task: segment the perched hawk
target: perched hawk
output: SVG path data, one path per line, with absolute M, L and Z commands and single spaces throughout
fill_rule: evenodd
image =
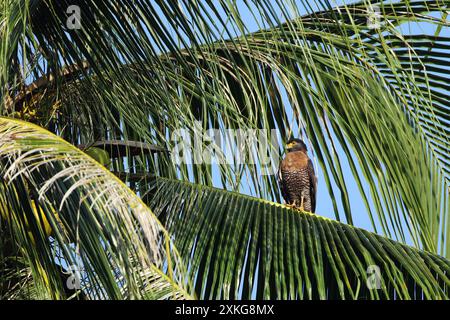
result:
M 307 148 L 304 142 L 299 139 L 290 139 L 286 145 L 287 153 L 285 157 L 281 162 L 278 174 L 279 183 L 282 195 L 288 205 L 310 212 L 315 212 L 316 205 L 317 181 L 312 163 L 307 154 Z

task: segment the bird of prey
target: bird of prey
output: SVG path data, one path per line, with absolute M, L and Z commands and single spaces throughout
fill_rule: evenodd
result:
M 286 145 L 287 151 L 285 158 L 281 161 L 278 173 L 278 179 L 283 198 L 284 198 L 288 206 L 311 212 L 315 212 L 316 207 L 317 185 L 317 178 L 315 174 L 313 165 L 307 154 L 307 148 L 305 143 L 299 139 L 290 139 Z

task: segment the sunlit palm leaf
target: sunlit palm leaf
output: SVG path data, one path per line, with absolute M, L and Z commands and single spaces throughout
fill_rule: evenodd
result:
M 9 233 L 18 247 L 10 247 L 10 254 L 23 256 L 30 265 L 35 282 L 45 289 L 41 292 L 53 298 L 64 298 L 64 287 L 68 283 L 62 283 L 60 278 L 61 268 L 70 269 L 77 268 L 81 278 L 85 279 L 90 286 L 80 286 L 92 298 L 181 297 L 184 291 L 176 284 L 184 278 L 183 267 L 165 229 L 141 200 L 117 178 L 101 165 L 78 149 L 40 127 L 21 121 L 0 117 L 0 192 L 1 204 L 0 209 L 2 224 L 9 225 Z M 41 208 L 39 215 L 32 206 Z M 51 239 L 48 230 L 46 225 L 50 225 Z M 9 248 L 2 246 L 2 253 Z

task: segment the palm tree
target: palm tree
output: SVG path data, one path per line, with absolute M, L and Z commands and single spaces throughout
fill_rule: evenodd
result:
M 450 57 L 448 9 L 450 1 L 365 1 L 337 6 L 331 1 L 247 1 L 237 6 L 233 1 L 87 0 L 5 0 L 0 3 L 0 79 L 1 89 L 0 150 L 0 296 L 4 298 L 207 299 L 217 298 L 342 299 L 447 299 L 449 295 L 450 250 L 449 187 L 450 166 L 448 61 Z M 269 160 L 277 161 L 284 148 L 270 140 L 274 129 L 285 142 L 294 131 L 306 136 L 323 175 L 334 210 L 335 220 L 282 206 L 275 174 L 262 161 L 214 165 L 196 161 L 199 144 L 186 153 L 187 163 L 173 161 L 176 134 L 185 129 L 189 137 L 210 128 L 226 136 L 229 129 L 259 130 L 270 143 Z M 363 230 L 354 225 L 355 215 L 369 218 L 373 231 Z M 351 197 L 360 197 L 367 211 L 352 212 Z M 361 194 L 349 194 L 348 181 L 355 181 Z M 209 148 L 209 141 L 201 141 L 200 147 Z M 250 153 L 254 145 L 247 145 L 243 152 Z

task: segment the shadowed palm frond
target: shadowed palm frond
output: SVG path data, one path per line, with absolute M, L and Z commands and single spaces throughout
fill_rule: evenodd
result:
M 156 178 L 149 181 L 152 187 L 149 205 L 167 227 L 186 262 L 198 296 L 203 299 L 361 299 L 448 299 L 450 262 L 443 257 L 416 249 L 363 230 L 312 214 L 291 209 L 285 206 L 236 193 L 164 178 Z

